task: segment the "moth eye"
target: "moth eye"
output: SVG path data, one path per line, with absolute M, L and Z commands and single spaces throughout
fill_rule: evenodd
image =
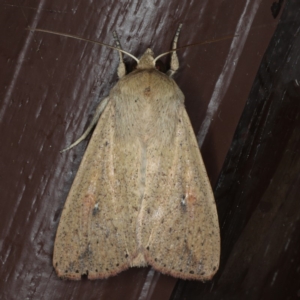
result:
M 156 60 L 155 68 L 159 71 L 165 73 L 167 71 L 166 68 L 165 64 L 160 60 L 158 60 L 157 62 Z
M 137 62 L 133 62 L 129 67 L 129 70 L 127 71 L 131 72 L 137 69 Z

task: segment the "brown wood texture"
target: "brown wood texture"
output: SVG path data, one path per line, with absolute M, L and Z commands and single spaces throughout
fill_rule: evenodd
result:
M 72 282 L 59 280 L 54 271 L 52 265 L 53 242 L 63 206 L 88 141 L 61 155 L 59 151 L 76 139 L 88 125 L 94 110 L 102 97 L 106 96 L 117 80 L 118 55 L 115 51 L 96 45 L 44 33 L 31 33 L 23 29 L 29 26 L 69 33 L 113 45 L 112 31 L 117 29 L 123 48 L 136 56 L 141 55 L 149 45 L 157 55 L 168 50 L 179 22 L 184 23 L 178 46 L 197 43 L 230 35 L 239 35 L 233 39 L 204 45 L 196 45 L 179 51 L 180 68 L 175 78 L 186 97 L 186 107 L 199 142 L 212 186 L 216 183 L 262 58 L 274 33 L 280 16 L 274 19 L 271 9 L 273 0 L 206 1 L 55 1 L 2 1 L 0 5 L 1 40 L 0 47 L 0 123 L 1 148 L 0 153 L 0 247 L 1 269 L 0 293 L 1 299 L 169 299 L 177 280 L 154 271 L 150 268 L 134 268 L 106 280 Z M 197 295 L 199 289 L 205 290 L 202 283 L 193 283 L 192 291 Z M 225 257 L 231 251 L 232 245 L 225 247 Z M 126 62 L 131 66 L 132 60 L 127 57 Z
M 236 131 L 215 190 L 215 194 L 221 227 L 222 249 L 220 270 L 211 282 L 202 285 L 191 282 L 179 281 L 172 295 L 171 300 L 184 299 L 261 299 L 265 300 L 300 299 L 300 222 L 300 204 L 299 200 L 300 184 L 300 69 L 297 65 L 300 57 L 300 37 L 298 33 L 300 28 L 300 1 L 287 1 L 280 22 L 264 56 Z

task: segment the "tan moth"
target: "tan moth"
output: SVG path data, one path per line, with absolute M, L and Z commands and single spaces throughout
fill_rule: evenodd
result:
M 92 128 L 97 123 L 66 201 L 57 231 L 54 248 L 53 265 L 60 278 L 79 280 L 83 274 L 90 279 L 107 278 L 131 267 L 140 267 L 149 265 L 159 272 L 183 279 L 210 280 L 219 268 L 220 248 L 220 236 L 217 212 L 214 197 L 193 130 L 184 106 L 184 95 L 171 77 L 179 67 L 178 57 L 175 51 L 180 30 L 180 24 L 173 42 L 170 70 L 165 74 L 158 71 L 155 67 L 155 61 L 166 53 L 155 58 L 151 49 L 147 49 L 140 60 L 122 50 L 117 41 L 120 60 L 118 75 L 120 79 L 110 92 L 108 97 L 102 100 L 97 109 L 92 123 L 80 139 L 66 149 L 69 149 L 84 139 Z M 122 52 L 134 58 L 137 62 L 136 70 L 127 75 L 123 61 Z M 35 30 L 57 34 L 51 31 Z

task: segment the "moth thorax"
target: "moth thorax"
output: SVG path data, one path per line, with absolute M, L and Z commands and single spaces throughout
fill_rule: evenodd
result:
M 152 51 L 149 47 L 142 56 L 139 61 L 138 66 L 137 64 L 137 69 L 150 69 L 155 68 L 154 55 L 153 51 Z

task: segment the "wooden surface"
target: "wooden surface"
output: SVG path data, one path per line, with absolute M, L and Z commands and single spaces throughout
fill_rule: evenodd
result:
M 291 62 L 285 74 L 292 74 L 286 84 L 286 93 L 280 94 L 281 85 L 264 103 L 265 81 L 258 77 L 245 109 L 245 105 L 263 56 L 275 31 L 281 14 L 274 19 L 271 8 L 273 0 L 205 1 L 200 2 L 166 1 L 109 1 L 82 1 L 77 3 L 69 1 L 3 1 L 0 5 L 1 38 L 0 55 L 0 100 L 1 139 L 0 158 L 0 256 L 2 265 L 0 271 L 0 299 L 170 299 L 198 299 L 228 299 L 226 295 L 238 297 L 249 286 L 262 291 L 287 274 L 295 281 L 299 262 L 295 255 L 299 240 L 294 239 L 298 218 L 296 206 L 282 207 L 295 199 L 299 166 L 296 147 L 299 136 L 296 130 L 298 89 L 295 84 L 296 60 Z M 64 202 L 81 160 L 87 141 L 67 153 L 58 152 L 76 139 L 88 125 L 95 107 L 117 81 L 118 54 L 113 50 L 87 43 L 42 33 L 31 33 L 23 29 L 29 26 L 64 32 L 112 44 L 112 31 L 117 30 L 124 49 L 139 57 L 149 45 L 157 55 L 168 50 L 179 22 L 184 24 L 178 46 L 197 43 L 230 35 L 239 35 L 233 39 L 201 46 L 196 45 L 178 52 L 181 66 L 175 79 L 186 96 L 186 106 L 199 142 L 212 186 L 216 185 L 221 169 L 222 174 L 216 187 L 216 195 L 222 230 L 222 247 L 221 268 L 213 283 L 185 282 L 155 272 L 150 268 L 131 269 L 106 280 L 71 282 L 58 279 L 51 264 L 54 238 Z M 263 78 L 268 78 L 268 91 L 275 91 L 272 82 L 280 82 L 277 71 L 288 59 L 287 49 L 278 46 L 285 34 L 272 41 L 279 54 L 275 60 L 269 60 Z M 290 45 L 297 34 L 296 22 L 299 15 L 299 6 L 295 1 L 287 0 L 285 20 L 286 28 L 290 28 Z M 267 195 L 278 188 L 281 172 L 285 172 L 290 193 L 286 192 L 280 199 Z M 275 128 L 267 124 L 269 111 L 264 104 L 270 109 L 275 105 Z M 273 255 L 264 272 L 259 268 L 265 253 Z M 288 122 L 285 139 L 278 138 L 277 130 Z M 240 119 L 251 129 L 250 133 L 242 126 L 234 134 Z M 287 221 L 272 218 L 279 209 Z M 260 161 L 255 161 L 259 148 L 265 151 Z M 277 136 L 276 147 L 266 138 L 270 136 Z M 264 214 L 251 219 L 259 206 Z M 277 259 L 292 264 L 270 264 Z M 295 284 L 291 283 L 293 290 L 289 295 L 296 296 Z M 225 158 L 229 150 L 235 161 Z M 287 268 L 285 273 L 277 270 L 280 266 Z M 264 186 L 260 186 L 261 175 L 265 179 Z M 132 65 L 132 59 L 126 58 L 128 65 Z M 255 176 L 250 172 L 255 164 Z M 250 271 L 247 267 L 250 263 L 254 266 Z M 267 226 L 273 220 L 274 227 Z M 263 140 L 267 146 L 260 147 Z M 251 290 L 256 299 L 261 299 Z M 279 102 L 287 105 L 283 109 Z M 268 204 L 274 198 L 275 204 Z M 288 163 L 291 169 L 285 169 Z M 250 176 L 253 181 L 246 180 Z
M 221 228 L 222 245 L 221 264 L 220 270 L 211 282 L 202 285 L 191 282 L 179 281 L 170 299 L 264 299 L 299 299 L 300 295 L 300 197 L 300 70 L 297 65 L 300 55 L 300 38 L 298 33 L 300 28 L 300 3 L 296 1 L 287 1 L 281 20 L 263 59 L 236 131 L 215 190 Z

